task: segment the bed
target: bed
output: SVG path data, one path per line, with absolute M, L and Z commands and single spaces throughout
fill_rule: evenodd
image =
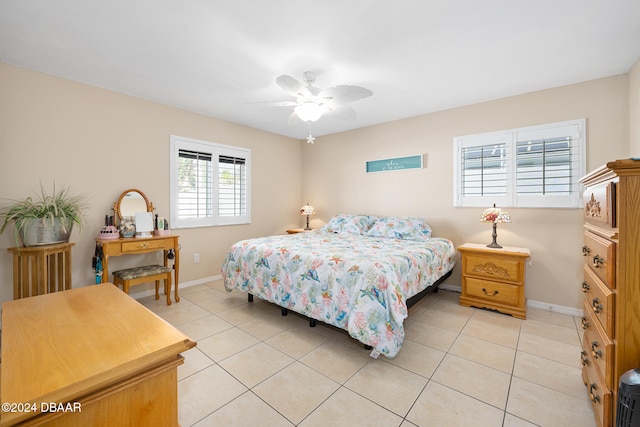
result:
M 237 242 L 229 250 L 221 267 L 225 288 L 229 291 L 237 289 L 256 297 L 276 304 L 283 308 L 283 314 L 290 310 L 348 331 L 350 336 L 389 358 L 397 356 L 404 339 L 404 321 L 408 315 L 408 304 L 439 285 L 450 273 L 456 261 L 455 249 L 450 239 L 431 237 L 431 229 L 422 219 L 341 214 L 334 216 L 323 228 L 310 232 L 250 239 Z

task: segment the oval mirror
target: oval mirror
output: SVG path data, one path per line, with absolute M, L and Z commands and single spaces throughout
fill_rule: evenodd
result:
M 122 193 L 114 208 L 120 221 L 124 217 L 135 216 L 135 213 L 140 212 L 152 212 L 153 209 L 145 194 L 139 190 L 135 189 L 129 189 Z

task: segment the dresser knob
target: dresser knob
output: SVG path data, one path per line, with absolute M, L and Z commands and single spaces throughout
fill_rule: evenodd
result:
M 594 268 L 600 268 L 604 263 L 604 259 L 598 255 L 595 255 L 593 258 L 593 264 Z
M 586 351 L 582 350 L 581 353 L 581 363 L 583 366 L 587 366 L 589 364 L 589 360 L 587 356 L 588 356 Z
M 590 252 L 590 248 L 588 246 L 584 245 L 582 248 L 582 250 L 583 256 L 587 256 Z
M 584 317 L 582 317 L 582 322 L 581 320 L 582 326 L 582 328 L 586 330 L 587 329 L 589 328 L 589 324 L 586 318 Z
M 602 357 L 602 351 L 598 349 L 598 345 L 597 341 L 593 341 L 591 347 L 592 351 L 591 353 L 594 359 L 598 359 Z
M 600 397 L 597 395 L 595 395 L 594 391 L 597 390 L 597 386 L 595 383 L 591 383 L 593 384 L 590 384 L 589 391 L 590 400 L 594 403 L 598 403 L 600 401 Z
M 142 248 L 146 248 L 150 245 L 147 243 L 141 243 L 140 246 Z
M 582 283 L 582 291 L 583 293 L 587 293 L 590 289 L 590 287 L 588 283 L 584 281 Z
M 491 293 L 491 294 L 485 289 L 487 288 L 482 288 L 482 292 L 486 295 L 491 297 L 495 296 L 499 294 L 499 291 L 497 290 Z
M 600 313 L 603 309 L 603 304 L 600 303 L 598 298 L 594 298 L 592 302 L 592 306 L 594 310 L 595 313 Z

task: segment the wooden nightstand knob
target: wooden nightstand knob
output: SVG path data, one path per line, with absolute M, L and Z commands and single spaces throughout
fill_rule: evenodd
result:
M 588 283 L 584 281 L 582 283 L 582 291 L 583 293 L 587 293 L 590 289 L 590 287 Z
M 482 288 L 482 292 L 486 295 L 491 297 L 495 296 L 499 294 L 499 291 L 497 290 L 491 293 L 487 293 L 489 292 L 485 289 L 487 288 Z

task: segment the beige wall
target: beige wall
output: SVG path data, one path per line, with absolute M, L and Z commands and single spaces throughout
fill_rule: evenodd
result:
M 94 240 L 106 214 L 112 214 L 113 203 L 125 189 L 135 187 L 145 192 L 161 216 L 169 217 L 169 139 L 171 134 L 250 148 L 252 152 L 252 225 L 179 230 L 182 257 L 181 281 L 194 281 L 219 274 L 221 262 L 228 247 L 234 242 L 243 238 L 284 232 L 286 228 L 301 226 L 299 210 L 301 189 L 300 178 L 301 142 L 193 113 L 0 63 L 0 207 L 8 203 L 6 199 L 23 199 L 39 188 L 40 181 L 49 189 L 52 183 L 70 185 L 76 192 L 89 194 L 91 207 L 86 213 L 86 224 L 82 230 L 74 229 L 71 239 L 76 244 L 73 248 L 73 287 L 79 287 L 92 283 L 91 261 L 94 251 Z M 0 301 L 9 300 L 13 298 L 11 257 L 5 248 L 15 246 L 12 232 L 6 231 L 0 237 Z M 112 258 L 110 269 L 134 265 L 143 261 L 136 257 Z M 201 263 L 193 264 L 193 255 L 198 251 Z M 150 262 L 157 257 L 146 255 Z
M 640 59 L 639 59 L 629 73 L 629 118 L 630 140 L 630 155 L 636 157 L 640 157 Z
M 319 226 L 332 215 L 343 212 L 382 215 L 411 215 L 424 217 L 432 227 L 435 235 L 449 237 L 458 245 L 467 242 L 489 243 L 492 238 L 490 226 L 478 222 L 480 208 L 453 208 L 453 136 L 521 127 L 581 118 L 587 118 L 588 149 L 587 154 L 588 171 L 612 159 L 629 157 L 628 80 L 626 74 L 588 82 L 435 113 L 330 136 L 319 137 L 314 145 L 305 145 L 302 153 L 303 179 L 302 196 L 319 210 L 312 225 Z M 509 209 L 513 223 L 498 227 L 498 241 L 503 245 L 529 247 L 533 254 L 531 266 L 528 270 L 526 295 L 531 300 L 578 309 L 581 302 L 579 288 L 582 260 L 580 253 L 582 215 L 580 210 L 540 209 Z M 365 160 L 420 154 L 425 154 L 425 169 L 367 174 L 363 173 Z M 447 283 L 460 285 L 459 265 Z

